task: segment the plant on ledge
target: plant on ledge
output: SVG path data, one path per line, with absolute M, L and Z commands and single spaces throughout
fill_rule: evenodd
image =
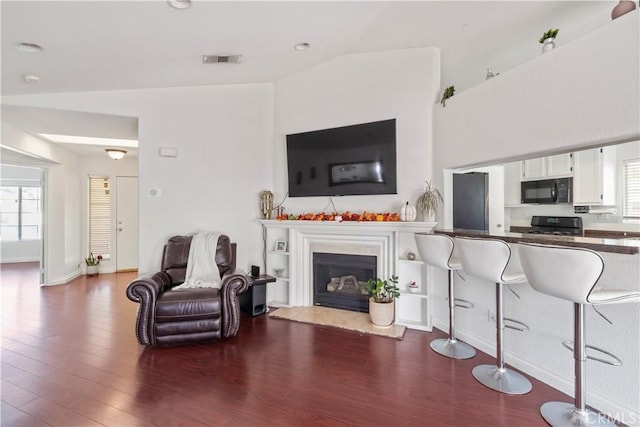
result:
M 426 185 L 424 190 L 418 197 L 416 203 L 416 208 L 423 213 L 423 220 L 434 221 L 438 208 L 438 204 L 443 202 L 443 197 L 437 188 L 433 187 L 430 180 L 425 181 Z
M 380 278 L 368 280 L 366 286 L 367 291 L 371 294 L 371 298 L 377 303 L 390 303 L 400 296 L 399 289 L 397 286 L 398 281 L 398 277 L 394 275 L 390 279 L 384 280 L 380 279 Z
M 103 259 L 102 255 L 94 256 L 93 253 L 90 253 L 90 256 L 84 259 L 87 266 L 94 266 L 99 265 L 101 260 Z
M 543 33 L 543 34 L 539 40 L 539 44 L 543 44 L 546 39 L 551 38 L 555 38 L 559 32 L 559 29 L 550 29 Z
M 446 100 L 450 98 L 454 95 L 455 89 L 453 85 L 448 87 L 447 87 L 444 92 L 440 102 L 444 108 L 446 105 Z

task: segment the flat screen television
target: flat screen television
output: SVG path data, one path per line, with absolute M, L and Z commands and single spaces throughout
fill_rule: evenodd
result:
M 289 197 L 361 195 L 397 194 L 396 161 L 396 119 L 381 121 L 287 135 L 287 157 Z

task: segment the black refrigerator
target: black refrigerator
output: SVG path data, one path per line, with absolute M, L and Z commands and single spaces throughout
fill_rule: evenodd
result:
M 460 174 L 453 173 L 453 228 L 473 230 L 489 230 L 488 196 L 489 173 L 475 172 Z

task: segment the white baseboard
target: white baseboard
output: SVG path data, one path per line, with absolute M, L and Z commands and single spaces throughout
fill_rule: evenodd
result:
M 45 286 L 49 286 L 65 284 L 73 280 L 81 275 L 81 273 L 79 269 L 77 269 L 72 272 L 67 274 L 67 275 L 56 277 L 51 278 L 51 279 L 49 283 L 42 285 Z
M 569 396 L 567 400 L 569 403 L 574 395 L 574 381 L 573 372 L 567 373 L 567 376 L 561 376 L 529 362 L 506 351 L 505 352 L 505 360 L 513 367 Z M 629 426 L 640 426 L 640 415 L 633 408 L 622 406 L 617 402 L 609 399 L 609 398 L 592 390 L 587 389 L 587 404 L 605 414 Z M 495 357 L 496 351 L 495 343 L 486 341 L 466 332 L 462 329 L 456 327 L 456 337 L 468 344 L 481 351 Z M 448 323 L 443 323 L 437 319 L 433 319 L 433 326 L 442 331 L 448 331 L 449 327 Z

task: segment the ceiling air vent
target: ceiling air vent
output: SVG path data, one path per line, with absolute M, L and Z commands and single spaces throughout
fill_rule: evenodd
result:
M 239 63 L 240 61 L 241 55 L 204 55 L 202 58 L 204 64 L 223 63 Z

